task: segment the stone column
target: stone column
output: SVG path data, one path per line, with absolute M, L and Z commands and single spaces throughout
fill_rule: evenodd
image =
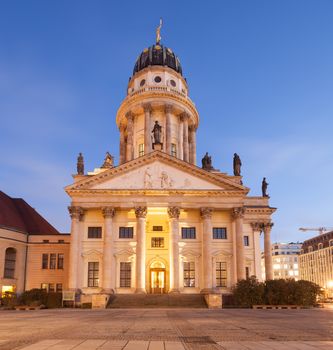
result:
M 184 159 L 183 150 L 183 144 L 184 122 L 183 115 L 180 115 L 179 118 L 179 126 L 178 143 L 178 150 L 177 154 L 179 159 L 183 160 Z
M 260 235 L 262 228 L 262 224 L 258 222 L 253 222 L 252 221 L 251 226 L 253 230 L 253 239 L 254 247 L 255 267 L 255 274 L 256 278 L 260 281 L 262 281 L 261 266 L 261 256 L 260 239 Z
M 183 124 L 184 122 L 183 129 L 183 148 L 184 158 L 183 156 L 184 161 L 189 162 L 189 142 L 188 125 L 188 121 L 189 117 L 188 114 L 184 113 L 183 116 Z
M 236 236 L 237 266 L 237 276 L 238 280 L 241 280 L 246 278 L 245 267 L 245 259 L 243 231 L 243 219 L 245 211 L 245 208 L 241 207 L 239 208 L 234 208 L 233 211 L 233 215 L 235 222 Z
M 133 159 L 133 140 L 134 136 L 133 123 L 134 118 L 132 113 L 130 112 L 129 111 L 126 115 L 127 121 L 127 136 L 126 155 L 126 161 L 129 161 Z
M 151 152 L 151 118 L 152 108 L 151 104 L 145 104 L 143 105 L 145 117 L 144 128 L 144 154 L 147 154 Z
M 136 231 L 137 240 L 136 251 L 136 293 L 146 293 L 145 284 L 145 266 L 146 238 L 146 234 L 145 230 L 147 209 L 146 207 L 136 207 L 135 212 L 137 220 Z
M 212 262 L 211 252 L 212 230 L 212 222 L 211 224 L 212 208 L 200 208 L 200 212 L 203 223 L 202 242 L 202 251 L 203 255 L 202 262 L 202 268 L 204 283 L 203 288 L 200 293 L 209 293 L 212 289 L 212 267 L 213 269 Z
M 273 264 L 271 246 L 271 240 L 270 236 L 271 234 L 271 229 L 273 225 L 273 223 L 265 223 L 262 227 L 262 228 L 264 232 L 264 246 L 265 266 L 265 274 L 266 280 L 272 280 L 273 278 Z
M 180 211 L 179 207 L 168 207 L 168 211 L 170 226 L 170 241 L 169 245 L 170 257 L 170 293 L 179 293 L 179 247 L 178 243 L 179 241 L 179 219 Z
M 189 127 L 190 135 L 190 149 L 189 162 L 192 164 L 196 165 L 196 129 L 194 125 L 192 125 Z
M 119 158 L 119 165 L 123 164 L 126 160 L 126 151 L 125 134 L 125 130 L 123 125 L 120 125 L 119 129 L 120 131 L 120 138 L 119 153 L 120 157 Z
M 71 233 L 69 265 L 69 289 L 74 290 L 78 290 L 78 282 L 79 280 L 78 275 L 83 273 L 79 269 L 79 262 L 80 248 L 79 250 L 80 244 L 80 222 L 83 218 L 84 212 L 82 208 L 77 206 L 69 206 L 68 208 L 70 216 L 72 221 L 71 226 Z
M 115 290 L 115 281 L 116 269 L 114 256 L 113 235 L 112 229 L 113 223 L 113 218 L 115 213 L 115 209 L 111 207 L 102 207 L 102 213 L 104 217 L 104 231 L 103 254 L 103 278 L 102 285 L 104 292 L 109 293 L 113 293 Z
M 172 105 L 168 104 L 165 106 L 166 122 L 166 153 L 170 155 L 171 153 L 171 121 Z

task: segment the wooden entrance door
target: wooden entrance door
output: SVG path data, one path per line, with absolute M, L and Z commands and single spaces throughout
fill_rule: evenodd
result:
M 165 293 L 165 269 L 163 268 L 151 268 L 150 271 L 150 281 L 151 293 L 154 294 L 161 294 Z

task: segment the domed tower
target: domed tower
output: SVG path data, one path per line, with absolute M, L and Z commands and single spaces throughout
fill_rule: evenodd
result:
M 186 80 L 183 76 L 180 60 L 170 48 L 161 45 L 159 31 L 157 31 L 156 43 L 150 47 L 144 49 L 137 59 L 133 70 L 133 74 L 129 81 L 127 89 L 127 95 L 118 110 L 116 118 L 117 125 L 120 131 L 120 154 L 119 165 L 148 153 L 156 149 L 192 164 L 196 164 L 196 131 L 199 121 L 199 116 L 194 104 L 188 96 L 188 86 Z M 159 129 L 158 135 L 152 131 Z

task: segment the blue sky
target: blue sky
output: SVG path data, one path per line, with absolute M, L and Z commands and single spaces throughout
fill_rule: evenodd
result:
M 232 158 L 234 151 L 239 154 L 243 163 L 244 184 L 251 188 L 251 195 L 260 195 L 262 177 L 267 176 L 271 206 L 279 207 L 273 218 L 275 224 L 271 238 L 278 241 L 296 241 L 312 236 L 313 232 L 305 234 L 296 230 L 301 226 L 332 226 L 333 122 L 333 1 L 313 0 L 250 1 L 246 0 L 212 1 L 138 1 L 30 1 L 2 0 L 0 4 L 0 115 L 1 123 L 0 154 L 0 189 L 11 196 L 24 198 L 62 232 L 69 232 L 70 220 L 66 209 L 70 199 L 62 189 L 72 181 L 71 174 L 75 172 L 77 152 L 83 152 L 87 171 L 101 165 L 107 150 L 118 157 L 118 132 L 115 122 L 116 111 L 125 95 L 127 82 L 131 74 L 136 58 L 144 48 L 154 43 L 156 25 L 163 16 L 162 43 L 172 48 L 180 58 L 189 85 L 191 98 L 196 103 L 201 119 L 197 135 L 199 161 L 207 150 L 212 156 L 214 166 L 224 172 L 232 173 Z

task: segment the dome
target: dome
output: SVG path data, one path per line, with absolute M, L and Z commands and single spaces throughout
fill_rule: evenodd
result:
M 178 73 L 182 75 L 182 68 L 179 59 L 173 52 L 170 48 L 165 47 L 157 44 L 145 49 L 144 49 L 137 59 L 133 71 L 133 75 L 147 67 L 155 65 L 162 66 L 166 66 L 172 69 Z

